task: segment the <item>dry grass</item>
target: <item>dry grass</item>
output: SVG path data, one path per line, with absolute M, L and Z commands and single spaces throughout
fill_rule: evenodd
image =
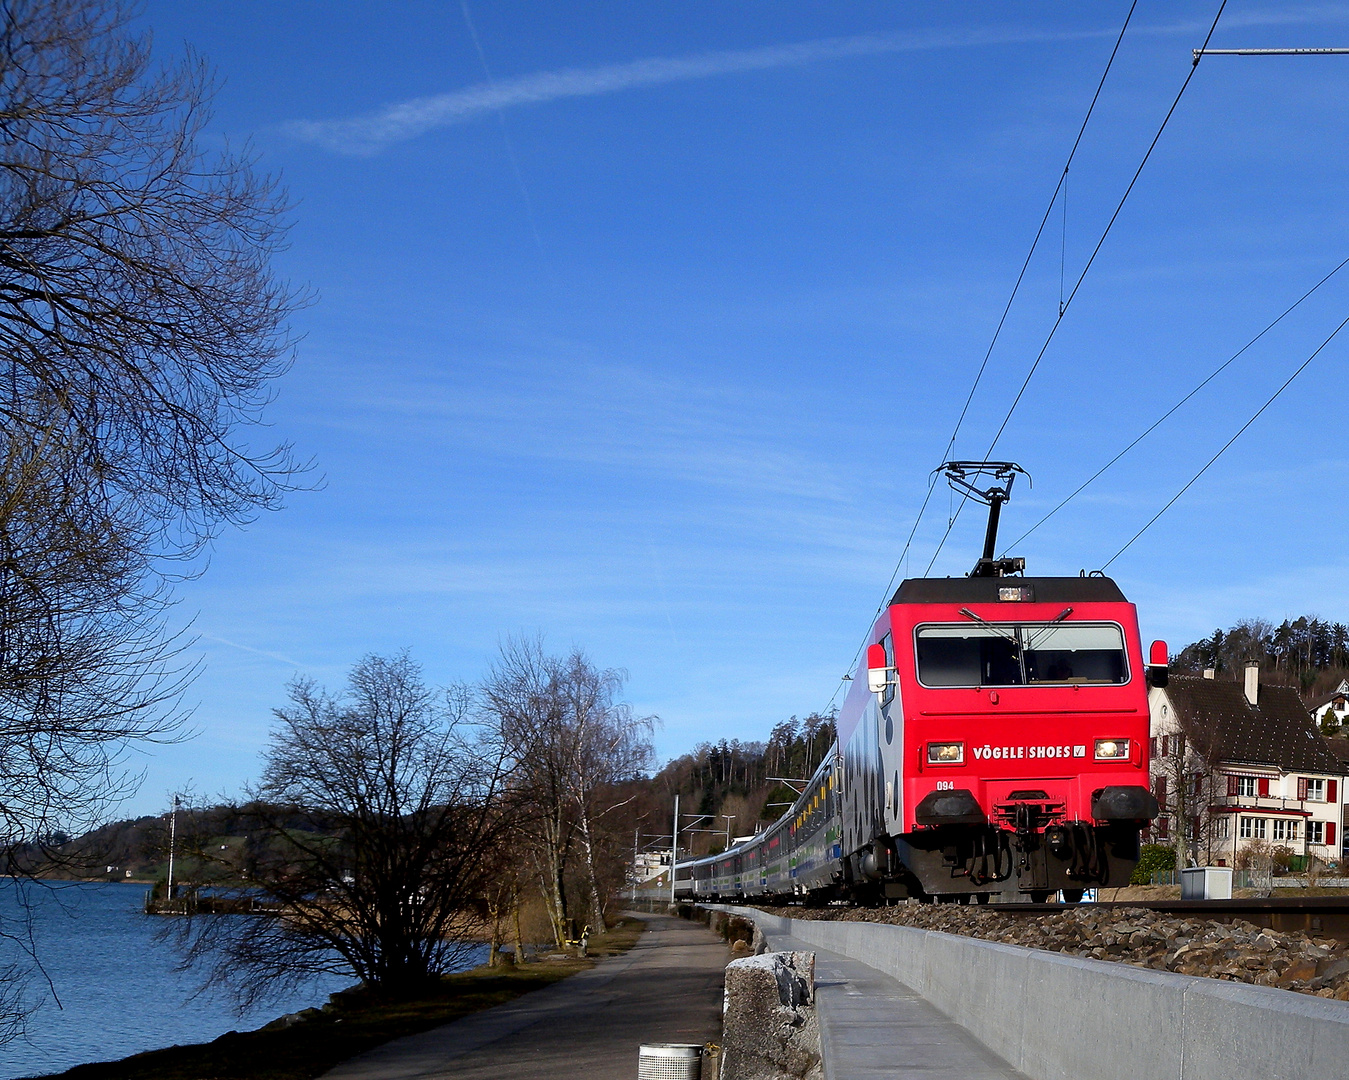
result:
M 603 935 L 591 939 L 589 959 L 554 956 L 524 966 L 482 967 L 444 978 L 436 992 L 415 1000 L 395 1001 L 363 1000 L 284 1029 L 228 1033 L 210 1043 L 173 1047 L 139 1054 L 119 1061 L 81 1065 L 59 1075 L 66 1080 L 312 1080 L 347 1059 L 393 1039 L 420 1032 L 506 1002 L 593 966 L 596 959 L 619 954 L 634 945 L 643 927 L 638 919 L 624 918 Z

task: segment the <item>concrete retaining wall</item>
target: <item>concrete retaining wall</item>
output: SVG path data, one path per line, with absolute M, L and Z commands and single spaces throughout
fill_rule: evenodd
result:
M 769 939 L 784 936 L 864 962 L 913 989 L 1032 1080 L 1140 1080 L 1235 1080 L 1249 1076 L 1268 1080 L 1316 1080 L 1349 1075 L 1349 1004 L 1272 988 L 1179 975 L 912 928 L 873 923 L 796 920 L 747 909 L 733 909 L 754 920 Z

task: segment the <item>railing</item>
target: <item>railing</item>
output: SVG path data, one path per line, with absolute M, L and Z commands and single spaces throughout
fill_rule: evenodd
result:
M 1318 807 L 1335 806 L 1322 800 L 1299 799 L 1280 796 L 1247 796 L 1223 794 L 1212 799 L 1210 804 L 1214 807 L 1234 810 L 1300 811 L 1314 813 Z

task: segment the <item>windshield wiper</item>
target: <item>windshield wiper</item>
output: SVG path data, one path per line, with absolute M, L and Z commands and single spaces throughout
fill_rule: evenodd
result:
M 973 620 L 1013 645 L 1020 652 L 1021 644 L 1015 630 L 1009 630 L 991 623 L 966 608 L 961 608 L 958 613 Z
M 1047 624 L 1037 629 L 1034 634 L 1025 643 L 1024 647 L 1029 650 L 1034 648 L 1040 638 L 1069 616 L 1072 612 L 1074 608 L 1068 607 Z

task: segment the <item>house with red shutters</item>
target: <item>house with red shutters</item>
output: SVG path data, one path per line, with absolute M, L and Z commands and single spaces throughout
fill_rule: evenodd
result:
M 1234 865 L 1245 847 L 1284 847 L 1296 855 L 1312 855 L 1327 863 L 1339 861 L 1342 846 L 1346 765 L 1326 744 L 1295 688 L 1260 683 L 1258 664 L 1249 664 L 1241 681 L 1218 680 L 1207 670 L 1203 677 L 1173 675 L 1165 688 L 1153 687 L 1149 693 L 1151 717 L 1151 778 L 1162 811 L 1148 839 L 1157 842 L 1178 844 L 1189 864 Z

